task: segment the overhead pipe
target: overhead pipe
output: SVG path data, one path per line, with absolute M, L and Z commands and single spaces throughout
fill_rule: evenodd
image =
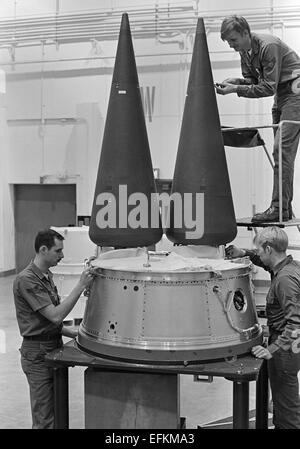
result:
M 44 22 L 52 24 L 54 23 L 60 25 L 60 22 L 64 23 L 67 21 L 80 21 L 87 20 L 89 23 L 94 20 L 101 18 L 105 20 L 108 16 L 112 20 L 117 20 L 117 18 L 121 12 L 114 10 L 114 13 L 97 13 L 97 12 L 86 14 L 81 14 L 65 16 L 63 14 L 47 17 L 40 16 L 36 18 L 30 18 L 10 19 L 10 18 L 0 21 L 0 25 L 3 24 L 8 27 L 11 25 L 12 27 L 21 26 L 25 26 L 37 24 L 39 25 Z M 299 8 L 294 7 L 288 12 L 284 6 L 283 11 L 279 11 L 279 6 L 276 11 L 271 11 L 264 9 L 260 12 L 256 12 L 262 9 L 261 8 L 255 9 L 255 13 L 248 13 L 249 9 L 241 12 L 250 19 L 251 16 L 256 17 L 260 14 L 265 20 L 266 14 L 273 17 L 277 15 L 281 18 L 285 15 L 294 17 L 296 11 L 300 12 Z M 205 19 L 222 17 L 233 12 L 228 10 L 224 12 L 219 11 L 213 15 L 211 10 L 209 13 L 203 13 L 201 14 Z M 139 10 L 130 14 L 132 15 L 136 14 L 137 16 L 143 14 L 145 15 L 145 11 Z M 182 15 L 183 8 L 176 9 L 172 8 L 171 13 L 173 14 L 179 11 Z M 151 20 L 153 20 L 154 9 L 151 9 L 146 13 L 151 14 Z M 166 11 L 162 8 L 159 8 L 159 13 L 163 14 L 171 11 Z M 191 9 L 185 8 L 186 12 L 191 12 Z M 163 19 L 160 16 L 159 21 Z M 11 24 L 7 22 L 11 20 Z
M 68 43 L 84 41 L 95 38 L 105 40 L 114 40 L 117 36 L 117 32 L 111 31 L 109 35 L 106 30 L 94 30 L 92 33 L 90 30 L 83 33 L 82 31 L 74 33 L 66 32 L 60 32 L 59 35 L 45 32 L 42 35 L 33 33 L 29 34 L 23 34 L 21 40 L 19 36 L 9 39 L 0 36 L 0 46 L 5 49 L 9 45 L 13 45 L 21 47 L 25 47 L 26 46 L 35 39 L 36 45 L 43 39 L 49 41 L 45 43 L 48 44 L 54 42 L 64 43 Z M 155 34 L 155 28 L 149 26 L 149 28 L 145 30 L 135 30 L 135 38 L 152 38 Z M 160 35 L 166 32 L 170 33 L 170 29 L 166 28 L 165 30 L 161 27 L 159 34 Z M 273 22 L 272 26 L 282 26 L 282 21 Z M 220 28 L 208 25 L 210 31 L 218 30 Z M 184 29 L 188 32 L 189 30 L 186 25 Z M 284 24 L 286 28 L 289 25 Z M 265 20 L 263 24 L 266 24 Z
M 63 33 L 66 30 L 70 31 L 72 28 L 72 24 L 61 27 L 59 27 L 52 25 L 47 26 L 49 27 L 41 27 L 41 24 L 28 32 L 34 33 L 38 30 L 43 30 L 43 32 L 59 31 L 59 33 Z M 104 24 L 94 23 L 90 21 L 86 26 L 77 22 L 74 23 L 74 29 L 77 30 L 81 26 L 84 30 L 85 26 L 88 31 L 92 27 L 96 27 L 107 31 L 107 27 L 108 23 L 106 21 Z M 135 27 L 144 26 L 148 26 L 153 29 L 157 29 L 157 26 L 153 25 L 153 21 L 147 22 L 141 20 L 140 22 L 138 21 L 135 23 Z M 15 33 L 22 33 L 27 34 L 28 30 L 29 24 L 25 24 L 24 28 L 17 29 L 15 26 L 12 31 L 15 35 Z M 187 26 L 186 21 L 181 18 L 172 18 L 172 24 L 179 24 L 183 23 L 183 25 Z M 170 19 L 161 19 L 159 22 L 160 26 L 170 25 Z M 267 18 L 265 16 L 261 18 L 256 17 L 256 22 L 261 21 L 265 23 Z M 7 34 L 11 28 L 2 26 L 3 34 Z M 117 28 L 117 23 L 110 22 L 109 25 Z M 299 18 L 299 13 L 297 17 L 294 13 L 291 19 Z M 282 21 L 284 19 L 282 17 L 274 19 L 278 21 Z M 185 18 L 194 20 L 196 18 L 192 17 Z M 207 23 L 209 23 L 209 19 L 207 19 Z M 189 22 L 188 26 L 192 25 Z M 1 32 L 1 25 L 0 27 L 0 34 Z
M 0 26 L 2 22 L 8 26 L 10 26 L 10 22 L 12 27 L 19 26 L 25 26 L 37 24 L 39 25 L 44 22 L 53 23 L 57 23 L 69 21 L 87 20 L 89 22 L 92 20 L 98 20 L 99 18 L 104 20 L 108 18 L 117 21 L 121 13 L 121 11 L 114 10 L 114 13 L 106 12 L 100 13 L 102 12 L 97 11 L 90 13 L 71 14 L 67 15 L 63 14 L 50 16 L 42 16 L 27 18 L 12 19 L 10 18 L 0 21 Z M 142 14 L 151 15 L 151 20 L 154 11 L 153 9 L 143 10 L 139 9 L 130 13 L 133 17 L 134 15 L 138 16 Z M 181 14 L 185 11 L 189 12 L 190 8 L 185 7 L 176 8 L 172 7 L 172 13 L 179 13 Z M 159 8 L 159 12 L 162 14 L 166 12 L 164 8 Z
M 49 24 L 48 26 L 42 25 L 40 23 L 28 32 L 34 32 L 37 30 L 43 30 L 46 32 L 52 31 L 54 28 L 57 32 L 57 29 L 61 31 L 65 29 L 69 29 L 73 27 L 76 29 L 81 26 L 82 28 L 86 27 L 88 30 L 91 27 L 107 28 L 108 22 L 100 23 L 95 20 L 91 20 L 87 23 L 80 21 L 75 21 L 74 23 L 66 24 L 62 26 L 57 26 L 57 24 Z M 141 26 L 149 26 L 155 28 L 152 21 L 144 22 L 146 21 L 141 19 L 136 21 L 134 27 Z M 29 28 L 31 24 L 24 24 L 24 28 L 22 27 L 13 27 L 13 32 L 21 33 L 22 32 L 27 33 Z M 171 19 L 173 23 L 186 23 L 184 19 L 190 19 L 190 17 L 185 18 L 181 17 Z M 171 20 L 168 18 L 163 18 L 159 21 L 161 26 L 165 23 L 169 25 Z M 12 27 L 2 25 L 3 34 L 7 33 Z M 117 27 L 117 22 L 110 21 L 109 25 Z
M 55 23 L 51 25 L 51 29 L 41 31 L 39 20 L 41 18 L 31 19 L 40 27 L 28 32 L 28 19 L 17 19 L 18 21 L 22 20 L 24 29 L 20 29 L 17 33 L 16 27 L 12 30 L 13 36 L 8 39 L 8 33 L 0 34 L 0 49 L 7 49 L 10 53 L 11 61 L 6 63 L 0 63 L 0 66 L 19 64 L 14 61 L 15 48 L 21 48 L 37 46 L 43 40 L 46 45 L 55 45 L 79 42 L 85 42 L 92 39 L 103 40 L 115 40 L 118 32 L 117 28 L 118 24 L 113 21 L 118 19 L 113 16 L 114 13 L 99 13 L 102 18 L 102 23 L 97 26 L 94 22 L 85 28 L 84 21 L 89 18 L 94 20 L 95 14 L 92 19 L 90 14 L 81 14 L 74 18 L 74 14 L 68 14 L 60 18 L 56 17 Z M 160 17 L 158 21 L 159 23 L 159 34 L 158 32 L 157 23 L 153 24 L 153 20 L 143 20 L 142 15 L 146 10 L 147 14 L 153 14 L 153 9 L 136 10 L 135 13 L 137 19 L 134 26 L 135 30 L 134 34 L 136 38 L 151 38 L 155 36 L 159 43 L 168 43 L 162 35 L 170 33 L 170 11 L 169 7 L 164 11 L 168 13 L 168 17 Z M 250 13 L 249 22 L 256 20 L 254 26 L 258 27 L 272 19 L 272 28 L 279 26 L 282 29 L 289 26 L 295 26 L 294 23 L 283 23 L 282 19 L 278 21 L 273 12 L 267 12 L 271 17 L 266 20 L 266 13 L 263 15 L 255 9 L 255 14 Z M 191 28 L 186 28 L 192 25 L 185 22 L 192 17 L 190 16 L 184 18 L 172 17 L 172 23 L 182 34 L 182 27 L 187 35 L 191 33 Z M 216 22 L 220 15 L 220 11 L 215 15 L 206 15 L 207 30 L 211 31 L 218 30 L 220 25 Z M 283 8 L 278 9 L 283 9 L 288 17 L 294 15 L 289 19 L 300 20 L 299 14 L 295 17 L 295 8 L 287 10 Z M 67 61 L 72 59 L 49 60 L 49 63 L 54 62 Z M 40 61 L 21 61 L 21 64 L 35 63 Z M 91 58 L 76 58 L 75 60 L 88 60 Z M 108 34 L 106 25 L 110 25 L 110 30 Z M 179 39 L 178 44 L 182 47 L 183 43 Z M 63 20 L 68 17 L 68 24 Z M 175 42 L 173 37 L 169 43 Z M 163 8 L 158 10 L 162 14 Z M 174 8 L 172 8 L 172 14 L 174 14 Z M 189 11 L 188 7 L 183 11 Z M 194 14 L 191 19 L 195 20 Z M 48 16 L 45 20 L 49 22 Z M 146 57 L 151 55 L 140 55 Z M 184 53 L 177 53 L 182 56 Z M 16 21 L 12 21 L 12 26 Z M 80 29 L 78 29 L 80 23 Z
M 114 35 L 118 32 L 113 30 L 113 33 L 107 33 L 107 24 L 111 27 L 117 27 L 117 17 L 115 17 L 116 11 L 112 13 L 95 13 L 81 14 L 76 17 L 72 15 L 51 18 L 21 19 L 11 20 L 11 24 L 0 22 L 0 26 L 5 32 L 6 43 L 7 41 L 7 33 L 11 26 L 14 42 L 24 39 L 28 34 L 28 27 L 36 24 L 37 28 L 35 32 L 41 29 L 41 23 L 46 23 L 48 30 L 43 29 L 43 33 L 36 38 L 40 39 L 51 33 L 51 27 L 53 30 L 53 39 L 61 39 L 70 35 L 65 33 L 72 30 L 72 22 L 74 25 L 74 31 L 78 31 L 79 24 L 82 23 L 82 28 L 84 31 L 84 21 L 88 19 L 87 28 L 87 33 L 81 37 L 94 36 L 95 30 L 91 31 L 91 27 L 96 26 L 91 23 L 101 18 L 102 22 L 97 29 L 97 33 L 102 35 L 103 31 L 106 37 Z M 254 18 L 257 22 L 266 23 L 266 14 L 271 17 L 274 25 L 274 20 L 278 20 L 276 17 L 279 12 L 271 12 L 264 9 L 263 13 L 257 12 L 257 8 L 254 15 L 251 10 L 248 19 L 250 23 Z M 282 22 L 285 13 L 287 19 L 299 20 L 299 9 L 295 8 L 288 11 L 282 10 L 280 18 Z M 157 32 L 157 23 L 153 27 L 153 19 L 151 15 L 150 21 L 141 19 L 141 22 L 137 22 L 135 26 L 149 27 L 152 32 Z M 186 17 L 182 18 L 172 17 L 172 25 L 179 23 L 186 27 L 184 20 L 195 19 L 195 15 L 191 16 L 190 14 Z M 170 16 L 166 17 L 159 17 L 158 21 L 160 28 L 165 25 L 170 26 Z M 201 14 L 207 21 L 216 19 L 220 17 L 220 10 L 216 15 L 212 15 L 210 11 L 209 15 Z M 170 9 L 159 8 L 159 14 L 170 13 Z M 138 17 L 147 10 L 138 10 L 133 12 Z M 183 8 L 176 9 L 172 8 L 172 15 L 179 11 L 182 13 Z M 148 9 L 147 14 L 153 14 L 153 9 Z M 73 33 L 72 35 L 75 39 L 79 33 Z M 186 8 L 184 11 L 190 12 L 190 9 Z M 298 17 L 294 15 L 297 11 Z M 65 21 L 68 16 L 68 23 Z M 29 34 L 32 36 L 32 29 Z

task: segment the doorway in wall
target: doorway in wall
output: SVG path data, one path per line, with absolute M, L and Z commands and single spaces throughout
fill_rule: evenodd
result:
M 34 256 L 34 249 L 33 245 L 35 236 L 39 230 L 53 226 L 76 226 L 76 184 L 67 184 L 63 185 L 57 184 L 16 184 L 14 187 L 15 209 L 14 207 L 15 229 L 15 248 L 16 270 L 19 273 L 30 261 Z

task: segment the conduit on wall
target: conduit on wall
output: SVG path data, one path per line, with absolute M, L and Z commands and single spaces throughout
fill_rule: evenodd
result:
M 119 32 L 119 21 L 123 10 L 117 9 L 105 10 L 100 10 L 85 12 L 64 13 L 58 12 L 53 14 L 28 17 L 10 18 L 0 20 L 0 48 L 9 48 L 13 61 L 15 47 L 39 45 L 42 40 L 47 44 L 57 44 L 83 42 L 95 40 L 116 40 Z M 195 27 L 199 13 L 198 2 L 195 6 L 172 2 L 172 6 L 143 7 L 136 9 L 128 6 L 127 11 L 132 21 L 132 31 L 135 38 L 155 38 L 162 41 L 168 37 L 172 40 L 175 33 L 186 33 Z M 271 27 L 286 25 L 290 23 L 299 24 L 300 18 L 300 7 L 295 6 L 291 7 L 278 7 L 242 9 L 238 13 L 247 17 L 251 27 Z M 206 28 L 210 30 L 219 30 L 221 21 L 225 16 L 236 13 L 236 11 L 224 10 L 218 11 L 201 12 L 201 16 L 205 19 Z

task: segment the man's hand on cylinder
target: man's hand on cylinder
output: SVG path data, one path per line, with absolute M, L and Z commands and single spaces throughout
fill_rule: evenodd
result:
M 81 274 L 79 283 L 85 288 L 89 287 L 93 280 L 95 276 L 96 272 L 95 273 L 95 268 L 89 267 L 88 266 Z

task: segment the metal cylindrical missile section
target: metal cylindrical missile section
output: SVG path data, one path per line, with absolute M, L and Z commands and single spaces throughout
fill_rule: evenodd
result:
M 97 274 L 91 289 L 84 317 L 79 329 L 78 342 L 83 349 L 99 355 L 134 362 L 157 363 L 172 363 L 176 364 L 228 357 L 248 352 L 254 344 L 260 344 L 262 339 L 261 328 L 257 320 L 250 279 L 250 263 L 236 264 L 226 261 L 216 261 L 224 265 L 224 269 L 215 269 L 211 266 L 196 268 L 195 264 L 189 268 L 168 270 L 159 256 L 155 261 L 150 263 L 151 268 L 145 267 L 142 258 L 139 262 L 127 257 L 122 263 L 130 267 L 122 269 L 118 259 L 114 259 L 117 268 L 104 268 L 107 264 L 96 260 Z M 164 270 L 158 270 L 161 261 Z M 204 265 L 200 258 L 196 263 Z M 170 264 L 174 266 L 174 259 Z

